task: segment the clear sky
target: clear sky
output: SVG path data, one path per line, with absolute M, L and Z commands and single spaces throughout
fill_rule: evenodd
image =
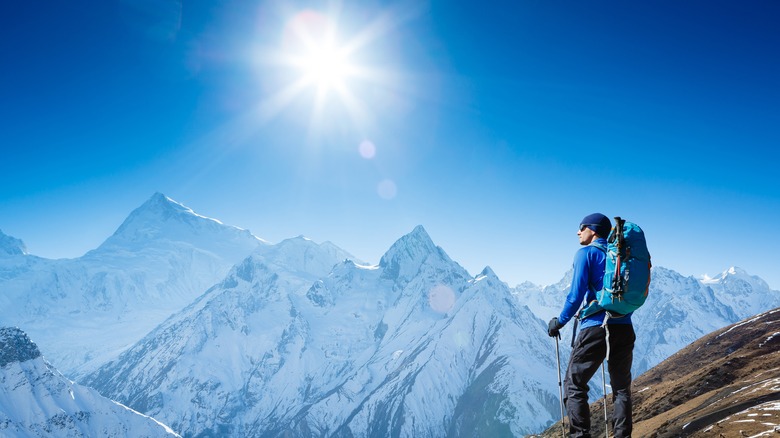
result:
M 439 246 L 474 275 L 488 264 L 510 287 L 526 280 L 542 285 L 557 282 L 571 265 L 580 218 L 597 211 L 635 221 L 645 230 L 654 263 L 688 275 L 717 274 L 735 264 L 780 290 L 780 179 L 777 171 L 780 153 L 780 1 L 580 1 L 521 0 L 482 2 L 357 2 L 111 0 L 53 1 L 27 0 L 0 4 L 0 230 L 26 242 L 29 253 L 49 258 L 79 257 L 111 235 L 132 210 L 159 191 L 200 213 L 243 228 L 273 243 L 302 234 L 319 242 L 329 240 L 365 261 L 375 263 L 394 241 L 421 223 Z

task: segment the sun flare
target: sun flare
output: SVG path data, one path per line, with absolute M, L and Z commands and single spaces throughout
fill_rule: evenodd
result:
M 309 130 L 314 136 L 331 126 L 349 126 L 365 131 L 374 121 L 373 107 L 388 95 L 386 90 L 397 85 L 394 70 L 385 65 L 379 40 L 395 28 L 398 21 L 394 12 L 387 11 L 377 14 L 374 19 L 357 26 L 338 10 L 323 12 L 306 9 L 288 15 L 283 25 L 279 47 L 263 53 L 260 65 L 263 69 L 258 78 L 266 84 L 275 84 L 267 89 L 274 91 L 259 103 L 257 113 L 262 120 L 269 120 L 289 108 L 297 108 L 297 118 L 305 115 L 299 111 L 309 105 Z M 268 77 L 268 66 L 275 67 L 275 74 Z
M 307 82 L 313 83 L 322 91 L 326 91 L 332 88 L 343 88 L 353 68 L 344 50 L 337 47 L 331 43 L 319 46 L 311 47 L 308 53 L 303 55 L 299 66 L 305 76 Z
M 321 94 L 333 89 L 346 90 L 349 76 L 356 70 L 350 59 L 351 54 L 346 45 L 340 44 L 338 40 L 336 22 L 327 16 L 310 10 L 304 10 L 293 17 L 287 26 L 285 34 L 285 50 L 291 60 L 290 64 L 297 69 L 303 86 L 316 86 Z

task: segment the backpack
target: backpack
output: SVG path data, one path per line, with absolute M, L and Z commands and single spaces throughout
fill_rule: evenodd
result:
M 596 300 L 589 303 L 580 311 L 580 319 L 604 311 L 608 311 L 611 317 L 618 317 L 626 315 L 636 310 L 644 304 L 648 295 L 650 280 L 651 258 L 647 248 L 644 233 L 638 225 L 624 220 L 619 217 L 615 217 L 615 225 L 609 234 L 607 247 L 597 244 L 593 245 L 606 252 L 606 258 L 603 288 L 596 292 Z

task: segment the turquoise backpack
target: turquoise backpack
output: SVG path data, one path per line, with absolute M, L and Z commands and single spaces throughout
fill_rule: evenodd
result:
M 608 244 L 606 248 L 601 245 L 592 245 L 606 251 L 606 261 L 603 288 L 595 293 L 597 299 L 587 304 L 580 312 L 580 319 L 604 311 L 608 311 L 611 317 L 617 317 L 626 315 L 638 309 L 647 299 L 650 281 L 651 257 L 648 251 L 644 233 L 638 225 L 624 220 L 619 217 L 615 217 L 615 225 L 608 236 Z

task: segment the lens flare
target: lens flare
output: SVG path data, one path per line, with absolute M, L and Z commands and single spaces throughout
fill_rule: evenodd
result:
M 394 199 L 397 194 L 397 188 L 395 182 L 389 179 L 385 179 L 378 184 L 377 191 L 378 195 L 382 198 L 388 200 Z
M 304 50 L 308 46 L 314 45 L 318 41 L 322 41 L 331 32 L 334 26 L 326 15 L 310 9 L 305 9 L 293 15 L 285 25 L 283 33 L 283 46 L 286 51 L 299 51 Z
M 367 140 L 363 140 L 365 141 L 361 142 L 358 149 L 361 156 L 366 159 L 373 159 L 376 153 L 376 148 L 372 141 Z
M 443 285 L 436 285 L 429 291 L 428 300 L 431 309 L 438 313 L 447 314 L 455 304 L 455 293 L 450 287 Z

